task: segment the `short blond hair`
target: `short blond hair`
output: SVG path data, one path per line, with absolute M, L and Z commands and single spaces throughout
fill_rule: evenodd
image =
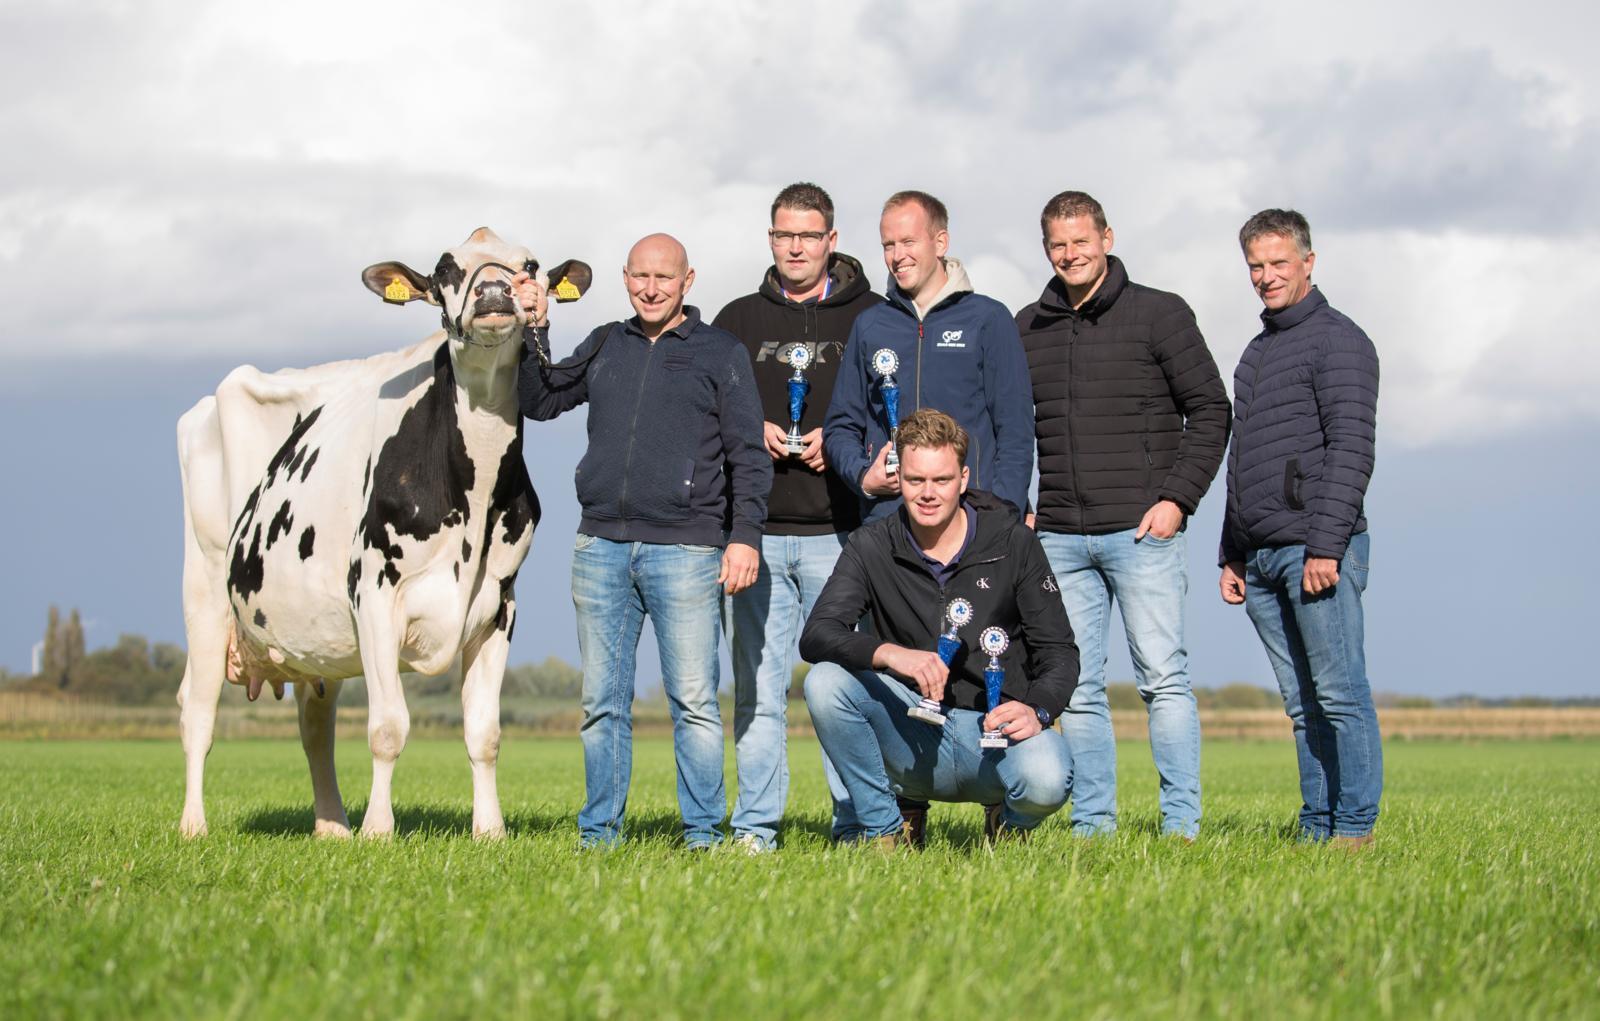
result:
M 907 448 L 914 447 L 931 450 L 946 447 L 954 448 L 960 466 L 965 467 L 969 442 L 967 433 L 950 415 L 936 409 L 922 407 L 900 422 L 896 435 L 897 452 L 903 457 Z

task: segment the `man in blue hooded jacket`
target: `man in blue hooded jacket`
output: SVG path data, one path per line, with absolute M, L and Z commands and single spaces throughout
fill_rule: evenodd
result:
M 866 519 L 890 514 L 899 503 L 899 480 L 885 465 L 891 445 L 885 409 L 883 379 L 873 366 L 874 354 L 885 348 L 895 353 L 901 417 L 928 406 L 946 412 L 964 428 L 970 439 L 971 484 L 1010 502 L 1022 514 L 1031 480 L 1034 442 L 1030 382 L 1025 355 L 1014 320 L 1002 303 L 974 292 L 961 263 L 948 257 L 948 214 L 942 202 L 923 191 L 901 191 L 888 198 L 879 223 L 883 257 L 890 274 L 885 302 L 860 314 L 851 330 L 824 426 L 824 447 L 829 465 L 861 496 Z

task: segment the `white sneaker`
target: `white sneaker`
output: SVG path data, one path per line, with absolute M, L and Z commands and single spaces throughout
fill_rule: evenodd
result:
M 733 848 L 751 856 L 755 856 L 774 851 L 776 845 L 770 845 L 763 841 L 758 835 L 752 833 L 740 836 L 732 841 Z

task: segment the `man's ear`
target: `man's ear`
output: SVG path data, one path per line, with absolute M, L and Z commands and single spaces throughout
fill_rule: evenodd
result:
M 548 295 L 558 302 L 568 302 L 577 300 L 585 294 L 592 284 L 593 276 L 590 265 L 578 260 L 568 260 L 550 269 L 545 277 Z
M 402 263 L 393 261 L 371 265 L 362 271 L 362 282 L 367 288 L 387 302 L 395 304 L 404 304 L 420 298 L 431 304 L 438 304 L 431 294 L 433 283 L 431 277 L 423 276 Z
M 960 491 L 963 495 L 967 492 L 970 478 L 970 470 L 967 466 L 963 466 L 961 470 L 961 484 Z

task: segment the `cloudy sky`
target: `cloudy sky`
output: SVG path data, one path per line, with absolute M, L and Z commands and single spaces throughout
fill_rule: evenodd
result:
M 269 369 L 374 353 L 416 341 L 434 325 L 426 309 L 386 307 L 358 284 L 360 268 L 391 257 L 424 267 L 480 224 L 530 245 L 545 262 L 582 257 L 599 270 L 594 293 L 556 311 L 556 351 L 628 309 L 616 272 L 632 239 L 660 228 L 683 238 L 699 273 L 692 299 L 710 313 L 756 284 L 766 259 L 765 216 L 774 191 L 797 178 L 822 182 L 838 203 L 842 245 L 883 276 L 874 248 L 881 198 L 904 186 L 934 191 L 952 208 L 952 248 L 979 287 L 1015 308 L 1032 299 L 1049 273 L 1038 246 L 1037 210 L 1058 189 L 1084 188 L 1104 201 L 1132 276 L 1187 297 L 1226 376 L 1258 324 L 1234 232 L 1259 207 L 1296 206 L 1313 222 L 1319 285 L 1378 343 L 1383 369 L 1378 466 L 1368 505 L 1374 535 L 1368 663 L 1378 689 L 1429 694 L 1596 694 L 1595 668 L 1568 650 L 1593 621 L 1595 556 L 1585 513 L 1600 495 L 1590 437 L 1600 419 L 1600 359 L 1590 313 L 1600 295 L 1600 157 L 1593 10 L 1555 2 L 1301 5 L 811 3 L 785 18 L 777 5 L 719 3 L 479 4 L 455 12 L 435 4 L 0 3 L 0 274 L 8 307 L 0 382 L 0 666 L 23 671 L 51 603 L 82 608 L 93 646 L 128 630 L 180 642 L 181 509 L 172 436 L 176 417 L 240 362 Z M 530 429 L 528 461 L 546 511 L 524 579 L 513 661 L 577 655 L 565 580 L 577 516 L 570 478 L 584 439 L 581 414 Z M 1220 484 L 1192 523 L 1191 649 L 1196 683 L 1272 682 L 1247 619 L 1217 603 L 1213 562 Z

